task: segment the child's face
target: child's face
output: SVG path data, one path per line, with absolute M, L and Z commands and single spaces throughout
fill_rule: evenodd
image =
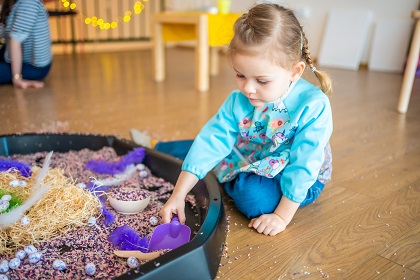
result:
M 233 68 L 236 73 L 236 81 L 240 90 L 249 100 L 253 106 L 258 107 L 276 100 L 286 93 L 291 82 L 297 80 L 301 75 L 304 69 L 304 63 L 300 72 L 296 74 L 296 67 L 291 71 L 274 64 L 265 56 L 251 55 L 235 54 L 232 58 L 232 64 Z

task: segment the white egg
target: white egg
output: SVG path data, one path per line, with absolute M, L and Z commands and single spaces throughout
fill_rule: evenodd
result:
M 139 266 L 139 262 L 138 262 L 137 258 L 136 258 L 132 256 L 131 256 L 127 259 L 127 263 L 128 267 L 133 268 L 135 268 Z
M 66 263 L 64 261 L 60 260 L 54 260 L 53 264 L 53 268 L 56 270 L 58 270 L 62 271 L 66 269 Z
M 23 216 L 21 219 L 21 224 L 25 226 L 29 224 L 30 222 L 30 218 L 26 216 Z
M 36 263 L 41 260 L 42 256 L 43 255 L 39 252 L 36 252 L 29 254 L 28 259 L 28 261 L 32 264 Z
M 19 267 L 21 263 L 20 259 L 18 258 L 14 258 L 10 260 L 9 263 L 9 268 L 11 269 L 15 269 Z
M 25 187 L 27 185 L 26 181 L 19 180 L 18 183 L 20 188 L 21 187 Z
M 6 273 L 9 269 L 9 262 L 6 260 L 4 260 L 0 262 L 0 273 Z
M 0 212 L 6 211 L 9 207 L 10 205 L 9 201 L 4 200 L 0 200 Z
M 18 180 L 15 179 L 15 180 L 10 181 L 9 184 L 10 186 L 15 187 L 23 187 L 27 185 L 26 181 Z
M 136 169 L 140 171 L 140 170 L 144 170 L 145 169 L 145 165 L 143 164 L 137 164 L 136 167 Z
M 24 251 L 29 255 L 29 254 L 37 252 L 37 249 L 32 245 L 28 245 L 24 247 Z
M 91 276 L 95 274 L 96 272 L 96 267 L 94 263 L 88 263 L 85 267 L 85 271 L 87 275 Z
M 10 201 L 12 198 L 13 197 L 9 194 L 6 194 L 2 196 L 1 199 L 1 200 L 6 201 Z
M 96 218 L 94 217 L 90 217 L 88 220 L 88 225 L 90 226 L 94 226 L 96 223 Z
M 23 260 L 26 256 L 27 254 L 28 253 L 23 250 L 20 250 L 16 252 L 15 257 L 20 259 Z
M 12 187 L 18 187 L 19 185 L 19 180 L 13 180 L 9 182 L 9 185 Z
M 151 216 L 153 217 L 150 217 L 149 221 L 151 225 L 157 225 L 159 223 L 158 218 L 154 217 L 156 216 Z

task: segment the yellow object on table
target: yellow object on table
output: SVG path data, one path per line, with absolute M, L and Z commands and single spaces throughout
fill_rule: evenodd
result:
M 194 12 L 167 12 L 163 13 L 159 13 L 154 16 L 154 35 L 155 81 L 163 81 L 165 78 L 165 67 L 164 42 L 174 42 L 196 40 L 196 64 L 197 76 L 196 83 L 198 91 L 207 91 L 209 87 L 209 74 L 217 75 L 218 69 L 218 57 L 217 48 L 228 44 L 233 36 L 233 26 L 235 22 L 241 15 L 237 13 L 221 14 L 214 14 Z M 209 67 L 209 48 L 211 51 L 211 62 Z
M 195 13 L 185 13 L 191 15 L 206 15 L 208 23 L 208 41 L 210 47 L 228 45 L 233 36 L 233 26 L 237 18 L 242 14 L 217 14 Z M 170 24 L 163 24 L 162 28 L 163 40 L 166 42 L 175 42 L 192 40 L 196 39 L 196 25 L 177 23 L 172 23 Z

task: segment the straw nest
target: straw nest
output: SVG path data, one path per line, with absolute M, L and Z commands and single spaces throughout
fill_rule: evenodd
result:
M 30 224 L 22 225 L 19 221 L 6 230 L 0 230 L 0 254 L 7 254 L 18 248 L 31 244 L 36 245 L 54 236 L 68 231 L 76 226 L 85 225 L 90 217 L 99 215 L 100 201 L 88 191 L 77 187 L 74 181 L 64 175 L 64 171 L 60 169 L 49 169 L 47 175 L 44 180 L 44 184 L 52 183 L 50 188 L 43 198 L 42 198 L 24 214 L 30 219 Z M 26 178 L 15 172 L 0 172 L 0 188 L 4 191 L 13 193 L 24 202 L 30 196 L 32 187 L 35 183 L 36 177 L 41 168 L 33 167 L 31 178 Z M 28 182 L 25 187 L 12 187 L 8 184 L 13 180 L 20 180 Z

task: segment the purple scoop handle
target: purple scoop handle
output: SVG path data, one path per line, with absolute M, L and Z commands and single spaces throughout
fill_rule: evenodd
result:
M 171 237 L 173 238 L 177 238 L 179 234 L 181 229 L 180 225 L 181 225 L 179 221 L 178 216 L 175 214 L 172 218 L 170 225 L 169 232 Z
M 178 222 L 179 224 L 179 219 L 177 214 L 174 214 L 171 220 L 171 222 Z

